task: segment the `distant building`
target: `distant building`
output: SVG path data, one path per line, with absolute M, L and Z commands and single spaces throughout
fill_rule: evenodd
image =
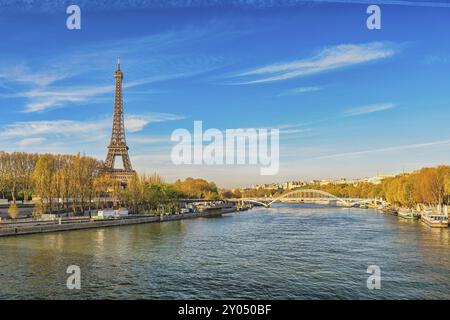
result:
M 326 179 L 322 179 L 324 180 L 321 180 L 319 184 L 321 185 L 319 186 L 326 186 L 335 182 L 332 180 Z
M 315 180 L 305 181 L 297 180 L 299 181 L 289 181 L 281 183 L 270 183 L 253 185 L 249 188 L 243 188 L 239 190 L 242 192 L 253 190 L 291 190 L 309 186 L 313 188 L 316 186 L 339 185 L 353 185 L 355 186 L 361 183 L 365 183 L 380 184 L 384 179 L 388 178 L 395 177 L 395 175 L 377 175 L 377 176 L 370 178 L 353 179 L 349 180 L 345 178 L 337 179 L 336 180 L 332 179 Z
M 307 185 L 307 183 L 303 181 L 289 181 L 287 184 L 287 189 L 290 190 L 303 187 Z
M 369 184 L 370 183 L 377 184 L 381 184 L 384 179 L 395 177 L 395 175 L 378 175 L 368 179 Z

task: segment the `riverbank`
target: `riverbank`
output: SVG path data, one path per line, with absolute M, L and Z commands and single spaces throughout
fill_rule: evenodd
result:
M 121 217 L 105 219 L 91 219 L 87 218 L 75 220 L 71 219 L 66 219 L 46 221 L 39 221 L 22 223 L 20 222 L 12 222 L 0 224 L 0 237 L 9 236 L 14 236 L 31 234 L 55 232 L 108 227 L 120 226 L 149 223 L 163 222 L 187 219 L 203 218 L 220 217 L 222 214 L 236 211 L 229 208 L 222 210 L 209 210 L 201 212 L 191 213 L 184 213 L 169 215 L 133 215 Z
M 415 208 L 409 208 L 389 205 L 381 209 L 382 212 L 396 216 L 403 219 L 412 220 L 416 220 L 424 223 L 432 228 L 448 228 L 449 224 L 448 219 L 448 206 L 438 206 L 435 208 L 431 206 L 419 205 Z

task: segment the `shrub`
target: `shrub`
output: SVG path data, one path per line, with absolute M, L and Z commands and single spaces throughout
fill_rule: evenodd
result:
M 8 215 L 9 215 L 11 219 L 15 219 L 17 218 L 19 214 L 19 210 L 16 204 L 12 203 L 8 209 Z

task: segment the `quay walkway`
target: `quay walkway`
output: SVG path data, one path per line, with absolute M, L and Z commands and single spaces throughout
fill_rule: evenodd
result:
M 214 210 L 195 213 L 184 213 L 168 215 L 133 215 L 121 217 L 105 219 L 90 219 L 87 217 L 83 217 L 79 219 L 59 219 L 47 221 L 40 221 L 40 220 L 25 222 L 16 222 L 0 223 L 0 237 L 5 236 L 13 236 L 30 234 L 54 232 L 75 230 L 121 226 L 146 223 L 162 222 L 187 219 L 217 217 L 228 211 L 222 212 L 222 210 Z

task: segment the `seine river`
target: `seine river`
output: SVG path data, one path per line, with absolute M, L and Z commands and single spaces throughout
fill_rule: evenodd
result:
M 431 229 L 419 222 L 409 221 L 369 210 L 330 208 L 301 205 L 280 205 L 269 209 L 259 208 L 239 214 L 231 214 L 220 218 L 200 219 L 68 232 L 0 238 L 0 298 L 65 299 L 259 299 L 450 299 L 450 230 Z M 78 265 L 81 269 L 81 290 L 66 289 L 67 269 L 68 265 Z M 369 290 L 366 283 L 368 276 L 367 271 L 368 265 L 377 265 L 381 270 L 381 289 Z

